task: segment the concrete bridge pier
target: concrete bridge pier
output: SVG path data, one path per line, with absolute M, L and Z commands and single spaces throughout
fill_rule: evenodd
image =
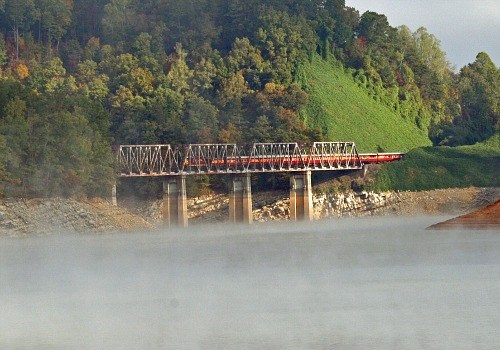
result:
M 117 206 L 117 185 L 115 181 L 112 186 L 111 195 L 111 201 L 113 206 Z
M 253 222 L 252 206 L 251 183 L 251 177 L 249 173 L 244 174 L 231 175 L 229 186 L 229 218 L 230 222 L 235 223 L 240 222 L 249 224 Z
M 306 171 L 302 172 L 292 173 L 290 177 L 290 220 L 294 221 L 303 220 L 313 220 L 312 186 L 311 177 L 311 171 Z
M 167 177 L 163 179 L 163 204 L 162 215 L 164 224 L 169 227 L 171 226 L 188 227 L 187 197 L 186 192 L 186 179 L 185 175 L 180 175 L 176 176 Z

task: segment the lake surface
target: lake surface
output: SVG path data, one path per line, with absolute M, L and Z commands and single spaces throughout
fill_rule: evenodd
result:
M 82 236 L 58 234 L 49 237 L 27 238 L 0 238 L 0 349 L 399 349 L 500 349 L 500 232 L 425 231 L 425 227 L 446 218 L 426 218 L 379 218 L 327 220 L 306 224 L 275 223 L 246 226 L 201 226 L 165 232 Z

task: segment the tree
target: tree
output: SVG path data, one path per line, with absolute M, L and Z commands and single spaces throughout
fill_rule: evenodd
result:
M 3 116 L 0 120 L 0 137 L 5 144 L 6 151 L 1 160 L 0 168 L 3 168 L 4 176 L 7 174 L 11 183 L 20 183 L 26 174 L 26 160 L 27 152 L 26 148 L 29 138 L 29 130 L 26 117 L 27 111 L 27 106 L 25 101 L 16 96 L 5 105 L 3 112 Z
M 73 0 L 73 13 L 72 30 L 81 44 L 85 43 L 93 37 L 101 37 L 102 31 L 102 19 L 104 12 L 104 7 L 108 0 Z
M 64 85 L 64 83 L 68 81 L 66 75 L 66 71 L 60 58 L 54 58 L 42 65 L 37 62 L 31 62 L 31 72 L 27 80 L 27 86 L 41 93 L 44 93 L 48 91 L 53 90 L 55 86 L 60 85 Z
M 379 77 L 385 87 L 393 87 L 396 83 L 396 78 L 394 72 L 395 65 L 397 61 L 397 52 L 395 47 L 397 35 L 397 30 L 389 25 L 388 21 L 386 16 L 375 12 L 367 11 L 361 17 L 357 30 L 360 41 L 366 47 L 366 51 L 362 52 L 363 58 L 363 67 L 367 72 L 371 72 L 372 78 L 378 79 Z
M 272 142 L 273 136 L 272 138 L 273 129 L 268 117 L 263 115 L 257 118 L 251 129 L 251 142 L 259 142 L 263 143 L 268 142 Z
M 355 36 L 355 30 L 359 24 L 360 18 L 359 12 L 353 8 L 349 7 L 346 7 L 342 0 L 340 0 L 341 4 L 336 6 L 334 5 L 329 12 L 335 20 L 335 29 L 333 35 L 333 42 L 336 48 L 336 57 L 340 59 L 344 62 L 346 62 L 345 49 L 351 47 Z M 333 0 L 334 3 L 339 1 Z
M 109 43 L 116 43 L 120 42 L 125 43 L 129 40 L 138 26 L 140 19 L 135 7 L 135 0 L 113 0 L 104 6 L 104 15 L 102 21 L 103 32 L 105 37 Z
M 207 98 L 213 97 L 215 79 L 218 73 L 217 68 L 212 61 L 208 59 L 202 58 L 195 66 L 193 70 L 193 76 L 192 81 L 193 89 L 195 89 L 197 94 Z
M 133 55 L 129 53 L 125 53 L 115 57 L 111 55 L 103 60 L 99 65 L 99 67 L 103 74 L 107 75 L 109 78 L 109 87 L 110 91 L 116 91 L 122 86 L 126 86 L 129 79 L 130 72 L 135 69 L 139 67 L 139 60 Z
M 100 39 L 95 37 L 91 37 L 87 42 L 84 48 L 83 47 L 82 58 L 84 60 L 91 60 L 96 62 L 100 62 L 100 58 L 102 58 L 100 54 L 101 48 Z
M 136 67 L 130 71 L 126 78 L 126 86 L 132 89 L 133 93 L 139 96 L 146 97 L 152 94 L 154 90 L 154 75 L 148 70 L 144 68 L 140 67 Z
M 99 74 L 98 69 L 98 64 L 91 60 L 86 60 L 78 65 L 77 75 L 78 82 L 80 86 L 80 90 L 84 96 L 88 97 L 92 100 L 103 101 L 108 96 L 109 92 L 107 84 L 109 80 L 108 76 L 104 74 Z
M 7 44 L 4 39 L 3 35 L 0 35 L 0 72 L 2 72 L 5 65 L 6 65 L 8 56 L 8 48 Z
M 172 89 L 178 93 L 183 94 L 187 93 L 190 89 L 189 82 L 193 75 L 193 73 L 188 66 L 186 62 L 187 53 L 182 49 L 182 45 L 178 43 L 175 48 L 176 53 L 173 57 L 173 62 L 169 72 L 168 72 L 167 76 L 169 79 Z
M 64 66 L 66 67 L 69 72 L 76 72 L 78 65 L 82 59 L 82 55 L 83 51 L 79 43 L 76 39 L 72 39 L 63 43 L 60 55 L 63 61 Z
M 158 126 L 156 142 L 161 143 L 183 143 L 185 139 L 184 135 L 186 131 L 182 117 L 183 117 L 184 105 L 184 98 L 180 94 L 166 86 L 161 86 L 156 90 L 155 90 L 150 109 L 151 120 Z
M 16 60 L 20 59 L 19 58 L 19 54 L 20 32 L 21 29 L 26 29 L 31 24 L 35 14 L 34 12 L 35 8 L 33 0 L 5 0 L 4 7 L 2 7 L 3 11 L 5 12 L 5 16 L 10 26 L 12 26 L 13 33 L 16 50 Z
M 257 89 L 261 88 L 261 79 L 265 70 L 267 70 L 268 65 L 262 58 L 260 50 L 253 46 L 248 38 L 236 38 L 232 46 L 231 50 L 227 56 L 227 67 L 233 72 L 241 72 L 245 79 L 249 83 L 251 87 Z
M 367 11 L 361 16 L 357 32 L 359 37 L 365 38 L 369 46 L 374 50 L 386 50 L 391 48 L 395 43 L 396 33 L 397 33 L 396 29 L 390 26 L 385 15 L 376 13 L 376 12 Z
M 271 77 L 271 81 L 275 83 L 280 83 L 288 85 L 292 82 L 297 67 L 300 62 L 306 61 L 311 53 L 312 49 L 316 47 L 316 39 L 314 34 L 303 17 L 292 17 L 285 12 L 279 12 L 271 8 L 262 12 L 264 13 L 261 17 L 262 24 L 257 33 L 257 46 L 261 51 L 263 58 L 270 61 L 269 73 Z
M 109 141 L 100 132 L 100 123 L 97 119 L 96 114 L 101 113 L 86 99 L 76 96 L 54 95 L 46 93 L 37 100 L 32 102 L 32 110 L 28 115 L 27 122 L 29 126 L 29 140 L 25 147 L 27 156 L 25 163 L 30 173 L 23 180 L 23 185 L 29 196 L 78 196 L 103 194 L 103 192 L 97 193 L 98 189 L 107 191 L 114 177 L 113 164 L 113 158 Z M 100 178 L 96 173 L 102 174 Z
M 433 72 L 437 74 L 438 78 L 443 79 L 450 69 L 447 61 L 445 52 L 441 49 L 439 40 L 433 35 L 429 33 L 426 28 L 420 27 L 413 35 L 417 54 L 420 60 Z
M 186 142 L 191 143 L 211 143 L 216 142 L 218 134 L 217 109 L 206 100 L 197 96 L 193 96 L 186 101 L 185 112 Z
M 167 34 L 169 30 L 165 23 L 161 22 L 156 23 L 151 31 L 151 42 L 152 50 L 154 55 L 159 61 L 163 61 L 166 55 L 165 48 L 165 39 Z
M 261 11 L 262 2 L 258 0 L 221 0 L 217 18 L 218 18 L 218 24 L 224 28 L 221 34 L 221 41 L 220 45 L 223 51 L 229 51 L 236 38 L 251 38 L 257 30 L 260 24 L 259 16 Z
M 84 117 L 79 115 L 73 115 L 65 111 L 39 114 L 37 118 L 32 120 L 32 129 L 29 160 L 33 174 L 27 180 L 28 185 L 36 196 L 70 196 L 81 192 L 82 185 L 86 181 L 91 164 L 89 163 L 90 143 L 88 139 L 89 128 Z
M 4 191 L 5 183 L 10 180 L 10 175 L 8 171 L 7 170 L 7 162 L 8 150 L 7 143 L 4 136 L 0 134 L 0 197 L 4 196 Z
M 72 0 L 35 0 L 39 32 L 38 35 L 40 41 L 44 36 L 48 47 L 48 55 L 49 59 L 52 58 L 52 44 L 55 40 L 57 51 L 59 48 L 59 41 L 66 32 L 68 26 L 70 25 L 72 17 Z
M 225 127 L 225 133 L 221 136 L 228 140 L 231 139 L 238 139 L 242 141 L 243 133 L 234 133 L 233 127 L 241 131 L 246 129 L 248 126 L 248 122 L 247 118 L 249 114 L 246 109 L 245 100 L 249 97 L 252 92 L 249 87 L 241 71 L 239 71 L 223 80 L 217 94 L 217 100 L 220 111 L 220 121 L 223 127 Z
M 222 129 L 219 135 L 219 138 L 222 143 L 231 143 L 242 144 L 244 139 L 243 132 L 241 129 L 232 123 L 229 123 L 226 127 Z
M 267 83 L 263 91 L 257 93 L 255 98 L 256 106 L 254 107 L 256 115 L 265 116 L 269 121 L 273 128 L 273 133 L 272 138 L 274 142 L 283 142 L 307 140 L 306 134 L 307 129 L 303 121 L 299 117 L 297 112 L 307 101 L 307 94 L 301 90 L 295 84 L 288 87 L 279 84 Z M 260 119 L 260 127 L 265 127 L 265 119 Z
M 143 32 L 138 35 L 135 39 L 133 43 L 132 47 L 135 52 L 136 56 L 140 58 L 145 57 L 152 56 L 152 37 L 149 33 Z
M 218 99 L 219 105 L 223 108 L 227 106 L 233 106 L 241 104 L 242 99 L 249 95 L 252 92 L 244 78 L 242 71 L 239 71 L 234 74 L 223 80 L 220 87 L 218 91 Z
M 469 131 L 466 139 L 461 141 L 468 144 L 487 139 L 489 137 L 499 130 L 500 122 L 500 69 L 496 67 L 487 54 L 482 52 L 476 56 L 476 60 L 471 64 L 462 68 L 459 75 L 458 88 L 462 112 L 457 124 L 465 126 Z
M 90 168 L 87 179 L 83 184 L 84 189 L 86 194 L 93 197 L 101 197 L 109 191 L 115 180 L 115 173 L 114 169 L 115 165 L 115 157 L 109 144 L 109 140 L 105 139 L 102 135 L 95 132 L 91 139 L 92 144 L 89 156 L 90 164 Z
M 189 51 L 193 56 L 199 58 L 205 55 L 206 51 L 210 49 L 217 40 L 219 33 L 219 29 L 215 22 L 215 12 L 218 5 L 218 1 L 199 0 L 195 1 L 161 0 L 155 1 L 145 1 L 145 4 L 141 4 L 144 12 L 149 19 L 148 28 L 156 28 L 160 30 L 162 36 L 161 43 L 161 47 L 166 48 L 171 51 L 177 43 L 181 43 L 183 47 Z

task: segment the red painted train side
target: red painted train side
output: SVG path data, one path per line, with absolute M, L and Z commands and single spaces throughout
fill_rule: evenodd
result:
M 279 163 L 283 165 L 293 165 L 291 166 L 306 164 L 313 166 L 319 166 L 323 164 L 330 163 L 345 164 L 354 162 L 357 158 L 350 156 L 329 156 L 289 157 L 285 157 L 281 158 L 277 157 L 261 157 L 251 158 L 246 156 L 246 157 L 219 159 L 215 159 L 210 162 L 211 166 L 235 166 L 239 164 L 246 166 L 270 164 L 274 164 Z M 405 153 L 368 153 L 366 154 L 359 154 L 359 158 L 362 164 L 375 164 L 391 162 L 401 160 Z M 204 162 L 197 164 L 190 163 L 186 160 L 185 166 L 195 166 L 206 165 Z
M 365 154 L 359 154 L 360 159 L 363 164 L 376 164 L 396 161 L 400 160 L 404 157 L 404 153 L 367 153 Z

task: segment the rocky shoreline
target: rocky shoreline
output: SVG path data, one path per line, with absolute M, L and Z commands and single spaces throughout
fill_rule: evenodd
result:
M 162 201 L 139 202 L 130 200 L 123 200 L 117 208 L 107 201 L 100 199 L 78 201 L 70 199 L 53 198 L 51 199 L 4 199 L 0 201 L 0 235 L 19 236 L 36 234 L 45 235 L 59 232 L 88 233 L 123 232 L 161 228 L 161 211 Z M 330 217 L 357 217 L 379 215 L 461 215 L 496 201 L 500 198 L 500 189 L 465 188 L 427 191 L 421 192 L 388 192 L 378 193 L 363 191 L 358 192 L 350 191 L 335 193 L 315 193 L 313 198 L 315 220 Z M 215 194 L 208 196 L 190 198 L 188 208 L 190 225 L 227 221 L 228 213 L 228 197 L 223 194 Z M 278 220 L 289 220 L 289 203 L 288 194 L 284 191 L 253 193 L 254 220 L 258 222 Z
M 358 217 L 380 215 L 459 215 L 488 204 L 500 198 L 500 189 L 491 189 L 468 188 L 464 189 L 449 189 L 418 192 L 397 192 L 391 191 L 379 193 L 363 191 L 350 191 L 326 194 L 316 192 L 313 196 L 314 218 L 319 219 L 330 217 Z M 289 220 L 289 199 L 286 192 L 280 193 L 259 193 L 254 195 L 253 212 L 255 221 L 261 222 L 279 220 Z M 200 221 L 205 222 L 211 219 L 215 221 L 224 221 L 227 216 L 227 200 L 218 202 L 216 209 L 212 204 L 205 208 L 204 203 L 210 203 L 213 198 L 197 198 L 189 208 L 190 220 L 194 222 Z

